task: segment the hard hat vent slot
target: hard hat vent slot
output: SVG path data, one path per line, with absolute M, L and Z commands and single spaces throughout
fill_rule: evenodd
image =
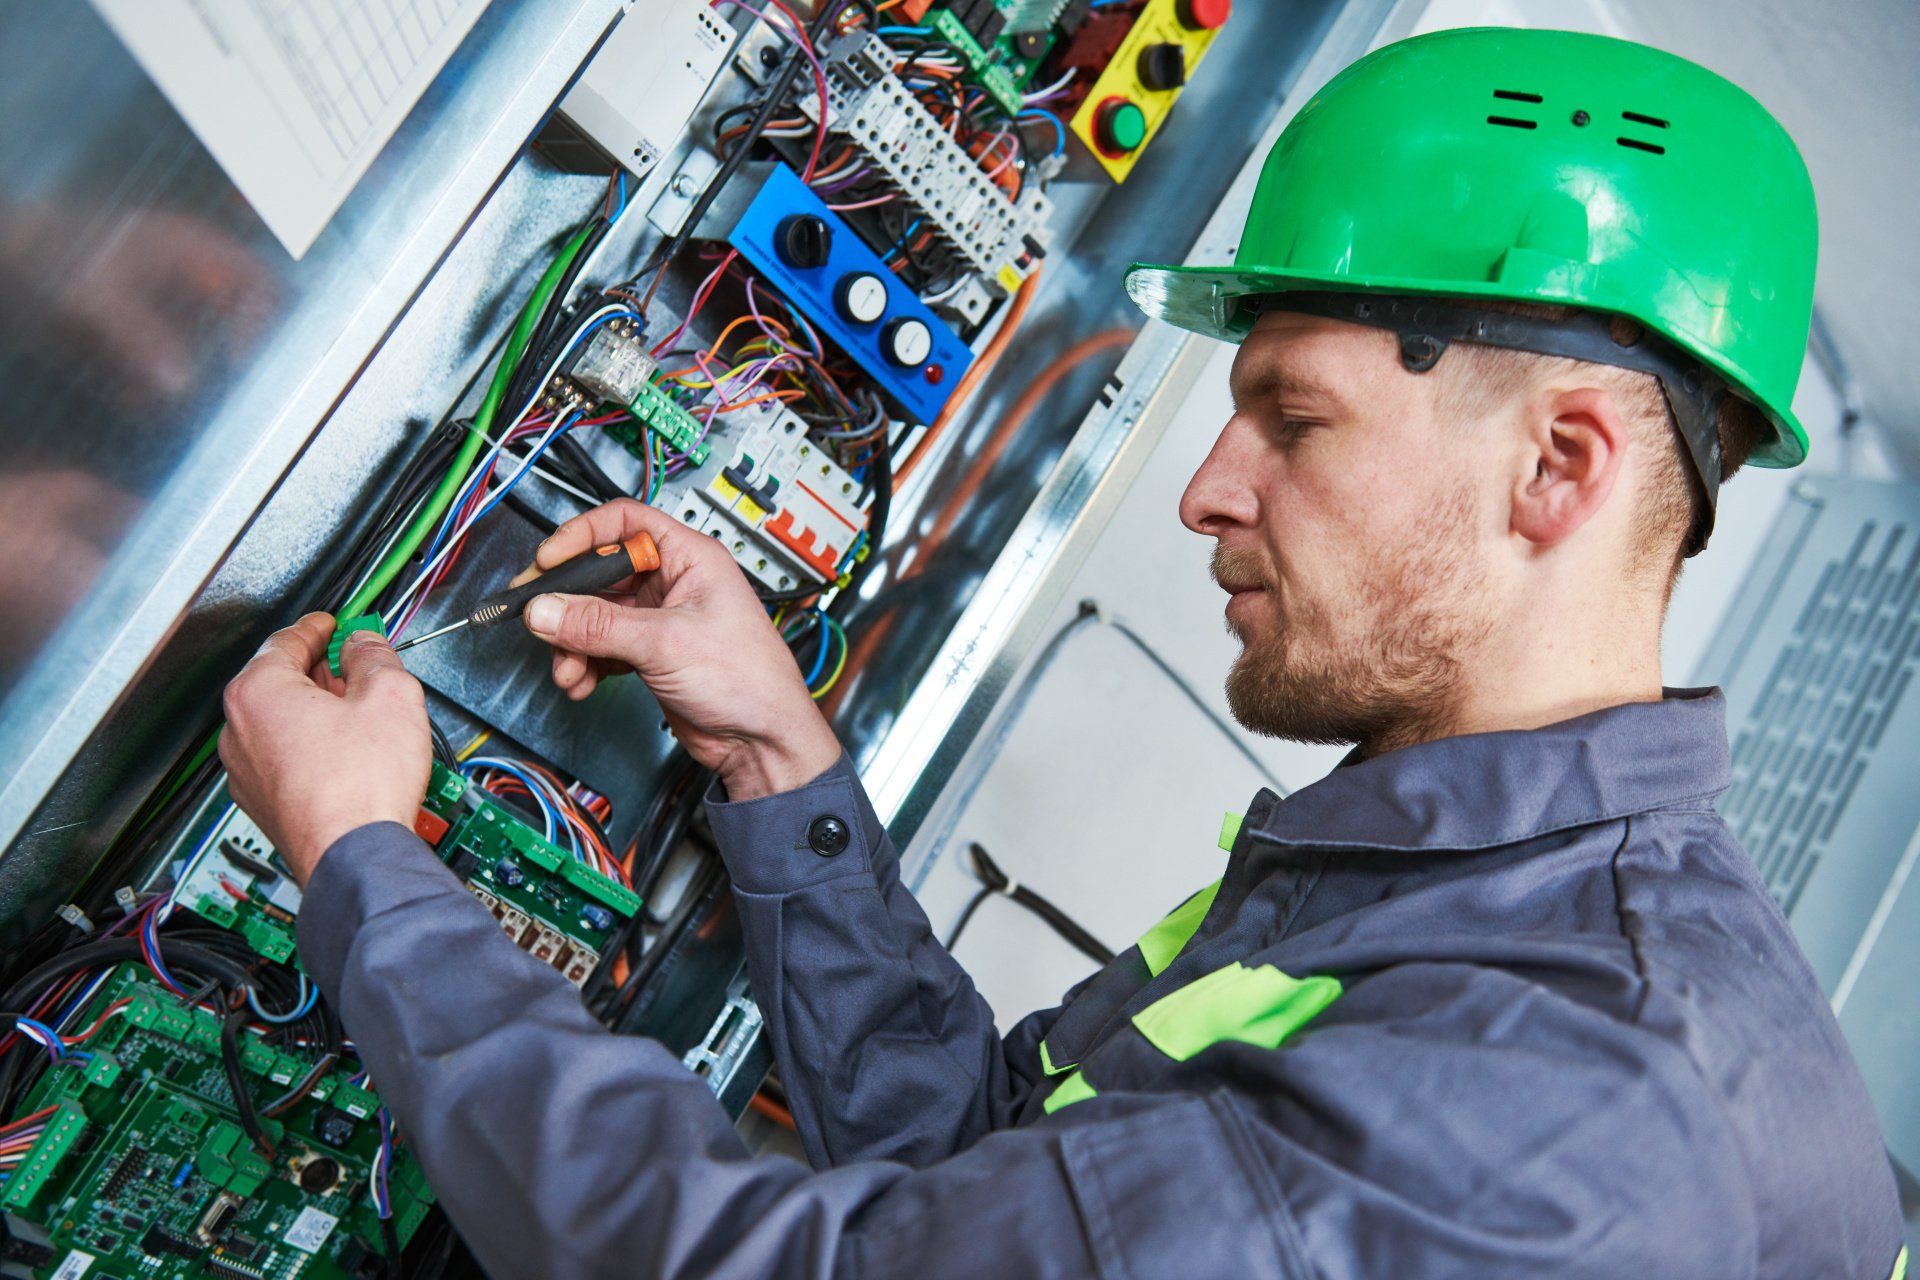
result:
M 1543 102 L 1542 95 L 1530 92 L 1498 89 L 1493 91 L 1493 96 L 1498 99 L 1539 104 Z
M 1622 111 L 1622 118 L 1628 121 L 1643 124 L 1662 129 L 1669 128 L 1671 124 L 1668 120 L 1631 111 Z
M 1617 143 L 1622 146 L 1637 149 L 1658 155 L 1665 155 L 1665 148 L 1660 145 L 1636 139 L 1624 137 L 1617 138 Z
M 1531 130 L 1537 128 L 1537 122 L 1505 116 L 1491 115 L 1486 118 L 1489 124 L 1500 126 Z

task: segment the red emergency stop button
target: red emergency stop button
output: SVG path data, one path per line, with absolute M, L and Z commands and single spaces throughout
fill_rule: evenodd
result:
M 1201 30 L 1217 30 L 1227 22 L 1231 14 L 1232 0 L 1178 0 L 1177 12 L 1181 22 L 1189 28 Z

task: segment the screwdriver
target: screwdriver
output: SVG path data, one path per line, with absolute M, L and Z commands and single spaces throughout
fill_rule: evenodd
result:
M 445 627 L 400 642 L 392 647 L 398 652 L 472 625 L 485 627 L 509 618 L 520 618 L 531 599 L 547 593 L 591 594 L 608 589 L 633 575 L 658 569 L 661 563 L 655 542 L 643 531 L 624 542 L 602 546 L 572 558 L 524 584 L 490 595 L 479 602 L 465 617 Z

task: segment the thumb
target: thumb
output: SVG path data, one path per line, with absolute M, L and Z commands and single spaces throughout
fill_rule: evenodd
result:
M 523 615 L 528 630 L 556 647 L 588 656 L 617 659 L 639 668 L 658 618 L 657 612 L 618 604 L 596 596 L 545 594 L 530 601 Z
M 340 652 L 340 669 L 350 694 L 390 679 L 393 673 L 407 675 L 401 660 L 384 637 L 373 631 L 358 631 L 349 635 Z

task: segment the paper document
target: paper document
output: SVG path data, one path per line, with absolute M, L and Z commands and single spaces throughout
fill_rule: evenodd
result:
M 489 0 L 92 0 L 94 5 L 294 258 L 304 254 L 479 16 Z

